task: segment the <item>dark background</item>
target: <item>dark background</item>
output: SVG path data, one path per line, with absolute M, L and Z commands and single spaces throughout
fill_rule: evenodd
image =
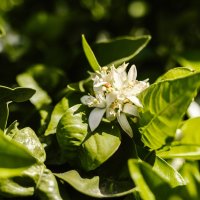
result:
M 132 61 L 138 68 L 140 77 L 150 77 L 150 82 L 152 82 L 162 73 L 167 69 L 178 65 L 174 58 L 176 55 L 189 54 L 198 54 L 200 39 L 200 1 L 196 0 L 185 0 L 179 1 L 167 0 L 143 0 L 141 1 L 127 0 L 45 0 L 41 1 L 31 0 L 0 0 L 0 23 L 6 31 L 7 35 L 0 39 L 0 85 L 12 86 L 16 84 L 15 79 L 16 75 L 37 64 L 42 64 L 46 69 L 55 68 L 60 69 L 65 77 L 63 85 L 72 82 L 80 80 L 88 75 L 84 71 L 90 69 L 83 54 L 81 43 L 81 34 L 85 34 L 87 41 L 92 45 L 94 42 L 125 35 L 132 36 L 138 36 L 148 34 L 152 35 L 152 40 L 144 50 Z

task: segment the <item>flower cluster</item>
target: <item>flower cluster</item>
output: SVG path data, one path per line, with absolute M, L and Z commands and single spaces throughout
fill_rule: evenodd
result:
M 114 65 L 110 67 L 103 67 L 98 71 L 92 75 L 94 96 L 90 95 L 86 95 L 81 98 L 81 102 L 86 105 L 90 107 L 94 107 L 90 114 L 89 119 L 89 125 L 91 130 L 94 131 L 98 127 L 105 113 L 106 114 L 106 118 L 110 121 L 117 119 L 120 125 L 125 132 L 131 137 L 133 136 L 132 130 L 126 116 L 127 114 L 129 115 L 138 117 L 138 107 L 142 107 L 141 103 L 137 96 L 144 90 L 149 86 L 148 80 L 140 81 L 136 80 L 137 75 L 137 71 L 135 65 L 132 65 L 127 74 L 126 70 L 128 65 L 124 63 L 116 69 Z

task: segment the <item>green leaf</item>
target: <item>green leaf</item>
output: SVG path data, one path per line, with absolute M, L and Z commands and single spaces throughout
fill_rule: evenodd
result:
M 115 126 L 110 123 L 102 122 L 101 126 L 98 127 L 82 144 L 82 148 L 80 149 L 79 158 L 81 162 L 81 166 L 87 171 L 93 170 L 95 169 L 103 163 L 114 154 L 120 145 L 121 143 L 121 135 L 119 129 Z
M 140 195 L 142 199 L 147 200 L 162 200 L 163 198 L 168 199 L 169 195 L 172 194 L 171 189 L 171 188 L 167 182 L 157 173 L 154 171 L 150 165 L 146 163 L 136 159 L 130 159 L 128 162 L 129 169 L 131 177 L 136 185 Z
M 192 160 L 199 160 L 200 158 L 200 145 L 181 144 L 179 146 L 178 144 L 170 147 L 169 150 L 163 151 L 165 150 L 161 150 L 157 152 L 157 154 L 158 156 L 166 159 L 177 158 L 182 158 Z
M 198 118 L 192 118 L 184 122 L 184 123 L 181 127 L 180 129 L 181 133 L 181 138 L 180 143 L 183 144 L 193 144 L 200 145 L 200 136 L 199 132 L 200 122 L 200 117 L 196 117 Z
M 55 173 L 56 176 L 61 179 L 67 182 L 68 183 L 77 190 L 82 193 L 89 196 L 99 198 L 114 197 L 118 197 L 123 196 L 130 193 L 134 191 L 136 189 L 131 186 L 125 181 L 121 181 L 113 180 L 108 177 L 94 176 L 85 174 L 83 175 L 78 172 L 79 171 L 74 170 L 70 170 L 70 171 L 63 173 Z
M 93 69 L 95 71 L 99 70 L 100 68 L 100 66 L 92 50 L 86 40 L 84 35 L 82 35 L 82 44 L 84 52 L 88 61 L 90 65 Z
M 94 47 L 93 50 L 95 55 L 101 66 L 109 66 L 113 64 L 117 66 L 132 59 L 134 57 L 147 45 L 151 38 L 151 37 L 147 35 L 148 36 L 132 37 L 126 37 L 116 38 L 116 39 L 101 43 L 97 43 Z
M 164 160 L 158 157 L 157 156 L 154 164 L 153 169 L 153 170 L 157 172 L 165 181 L 173 187 L 180 186 L 180 185 L 184 185 L 186 184 L 183 178 L 179 173 L 177 170 L 176 170 Z
M 81 104 L 78 104 L 68 109 L 64 115 L 63 115 L 58 124 L 56 132 L 57 139 L 60 147 L 64 150 L 77 150 L 77 147 L 81 145 L 81 144 L 85 138 L 88 132 L 88 127 L 85 110 L 86 108 L 87 107 Z
M 34 157 L 40 162 L 44 162 L 46 158 L 46 154 L 42 145 L 39 139 L 35 133 L 31 128 L 27 127 L 19 130 L 18 127 L 17 129 L 18 123 L 16 122 L 14 122 L 8 129 L 6 134 L 12 138 L 12 140 L 13 140 L 21 144 L 27 148 L 32 155 Z
M 30 88 L 20 87 L 16 88 L 13 90 L 11 97 L 12 99 L 12 101 L 17 102 L 21 102 L 29 100 L 35 93 L 35 90 Z
M 47 129 L 45 131 L 44 135 L 47 136 L 51 134 L 52 134 L 56 133 L 56 129 L 59 121 L 60 121 L 61 117 L 62 117 L 69 107 L 68 99 L 64 97 L 64 98 L 61 99 L 56 105 L 53 110 L 51 114 L 50 120 L 48 124 Z
M 34 195 L 39 197 L 39 199 L 55 199 L 62 200 L 62 198 L 61 198 L 58 190 L 58 186 L 55 178 L 51 171 L 46 168 L 44 164 L 39 163 L 34 165 L 33 165 L 27 169 L 17 176 L 7 179 L 0 179 L 0 195 L 1 195 L 5 197 L 26 197 Z
M 2 86 L 0 86 L 0 102 L 7 102 L 12 101 L 17 102 L 21 102 L 29 100 L 33 95 L 35 92 L 35 90 L 30 88 L 22 87 L 15 88 L 13 89 L 8 87 Z
M 62 199 L 60 195 L 58 187 L 57 182 L 53 174 L 49 169 L 45 168 L 44 169 L 40 177 L 37 184 L 36 195 L 39 196 L 40 199 L 45 200 L 54 199 L 58 200 L 62 200 Z
M 169 79 L 170 75 L 165 81 L 165 79 L 152 85 L 142 93 L 139 97 L 144 108 L 140 114 L 140 131 L 142 135 L 142 140 L 144 144 L 152 149 L 159 149 L 173 138 L 179 123 L 186 111 L 193 98 L 196 96 L 197 90 L 200 85 L 200 72 L 190 71 L 191 72 L 187 75 L 182 76 L 177 79 Z
M 4 178 L 12 176 L 17 175 L 24 170 L 35 163 L 36 163 L 36 159 L 21 145 L 17 143 L 14 141 L 9 140 L 7 137 L 6 138 L 1 130 L 0 133 L 0 161 L 1 159 L 0 166 L 0 178 Z
M 28 87 L 32 88 L 37 91 L 36 92 L 34 96 L 30 99 L 31 103 L 36 106 L 37 109 L 41 109 L 42 107 L 42 106 L 50 104 L 52 100 L 51 99 L 47 92 L 42 89 L 34 79 L 31 74 L 27 73 L 23 73 L 17 76 L 17 81 L 20 86 L 25 87 L 25 86 Z
M 193 51 L 189 50 L 191 51 L 182 53 L 182 55 L 176 56 L 174 56 L 174 58 L 181 66 L 186 67 L 190 67 L 194 69 L 199 69 L 200 67 L 199 51 Z

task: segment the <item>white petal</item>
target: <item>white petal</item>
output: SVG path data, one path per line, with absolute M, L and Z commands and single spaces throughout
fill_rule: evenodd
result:
M 81 97 L 80 101 L 81 99 L 82 104 L 88 105 L 88 102 L 89 104 L 92 100 L 96 99 L 95 98 L 89 95 L 85 95 L 82 97 Z
M 131 115 L 136 116 L 138 117 L 139 115 L 137 108 L 137 107 L 129 103 L 126 103 L 123 108 L 123 112 Z
M 137 70 L 135 65 L 132 65 L 128 72 L 128 82 L 134 82 L 136 80 L 137 74 Z
M 117 97 L 117 95 L 115 93 L 111 92 L 110 94 L 109 92 L 106 96 L 106 106 L 108 107 L 114 102 Z
M 129 100 L 137 106 L 139 107 L 143 107 L 139 99 L 135 96 L 131 96 L 127 97 Z
M 125 114 L 123 113 L 122 113 L 118 116 L 117 117 L 118 121 L 122 129 L 132 138 L 133 136 L 133 132 L 131 127 L 127 119 Z
M 104 114 L 106 110 L 104 107 L 104 109 L 98 108 L 94 108 L 91 112 L 89 116 L 89 126 L 92 132 L 93 131 L 99 126 L 99 125 Z

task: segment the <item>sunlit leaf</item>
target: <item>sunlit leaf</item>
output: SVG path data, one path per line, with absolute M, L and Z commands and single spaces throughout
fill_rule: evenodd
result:
M 80 174 L 78 171 L 74 170 L 70 170 L 70 171 L 63 173 L 56 173 L 55 175 L 59 178 L 65 181 L 71 185 L 73 187 L 80 192 L 89 196 L 98 198 L 115 197 L 123 196 L 132 192 L 136 189 L 131 185 L 128 183 L 130 182 L 113 180 L 106 177 L 94 176 L 93 176 L 89 174 Z
M 110 123 L 106 123 L 102 122 L 101 126 L 100 126 L 82 143 L 82 147 L 80 148 L 79 157 L 79 158 L 81 162 L 81 166 L 87 171 L 93 170 L 95 169 L 103 163 L 115 153 L 121 143 L 121 135 L 119 129 L 115 126 Z
M 34 131 L 31 128 L 27 127 L 22 129 L 18 129 L 18 124 L 17 122 L 13 122 L 15 123 L 11 124 L 6 132 L 6 135 L 10 136 L 12 139 L 13 140 L 21 144 L 27 148 L 32 155 L 34 157 L 41 162 L 44 162 L 46 158 L 46 155 L 43 147 L 39 139 L 36 135 Z
M 170 165 L 164 160 L 158 157 L 157 156 L 153 167 L 154 171 L 155 171 L 167 182 L 173 187 L 175 187 L 181 185 L 185 185 L 186 183 L 182 176 L 180 175 L 178 171 L 177 171 Z
M 200 136 L 199 132 L 200 122 L 200 117 L 196 117 L 198 118 L 193 118 L 186 121 L 184 123 L 181 127 L 180 129 L 181 133 L 181 138 L 180 143 L 183 144 L 193 144 L 200 145 Z
M 185 75 L 181 74 L 177 79 L 169 73 L 161 80 L 152 85 L 147 89 L 139 96 L 143 106 L 144 106 L 140 115 L 141 120 L 140 121 L 141 126 L 140 131 L 142 135 L 142 140 L 144 144 L 152 149 L 157 149 L 161 147 L 171 140 L 175 135 L 176 130 L 179 123 L 183 116 L 186 112 L 188 107 L 192 100 L 197 94 L 197 90 L 200 85 L 200 72 L 190 71 Z
M 174 145 L 169 148 L 169 150 L 163 151 L 162 150 L 157 152 L 157 155 L 161 157 L 166 159 L 177 158 L 181 158 L 195 160 L 199 160 L 200 158 L 200 145 L 181 144 L 179 145 Z
M 155 171 L 151 168 L 151 166 L 144 162 L 140 161 L 136 159 L 130 159 L 128 162 L 129 169 L 131 177 L 136 185 L 140 195 L 142 199 L 147 200 L 162 200 L 163 198 L 168 199 L 168 197 L 172 194 L 171 189 L 171 188 L 167 182 Z
M 84 52 L 88 61 L 90 65 L 93 69 L 95 71 L 99 70 L 100 68 L 100 66 L 91 48 L 87 42 L 84 35 L 82 35 L 82 44 Z
M 80 146 L 83 141 L 85 138 L 88 132 L 88 127 L 85 110 L 86 107 L 84 105 L 78 104 L 68 109 L 62 117 L 59 122 L 57 127 L 56 134 L 59 145 L 63 150 L 76 150 L 78 146 Z
M 4 178 L 17 175 L 21 173 L 24 170 L 35 163 L 36 163 L 36 159 L 21 145 L 17 143 L 14 141 L 9 140 L 7 137 L 6 138 L 1 130 L 0 133 L 0 161 L 1 159 L 0 166 L 0 178 Z
M 35 105 L 37 109 L 40 109 L 42 106 L 47 105 L 51 103 L 51 99 L 47 92 L 42 89 L 33 78 L 29 73 L 24 73 L 17 76 L 17 81 L 20 86 L 24 87 L 28 87 L 32 88 L 37 91 L 36 92 L 34 96 L 32 97 L 30 101 Z

